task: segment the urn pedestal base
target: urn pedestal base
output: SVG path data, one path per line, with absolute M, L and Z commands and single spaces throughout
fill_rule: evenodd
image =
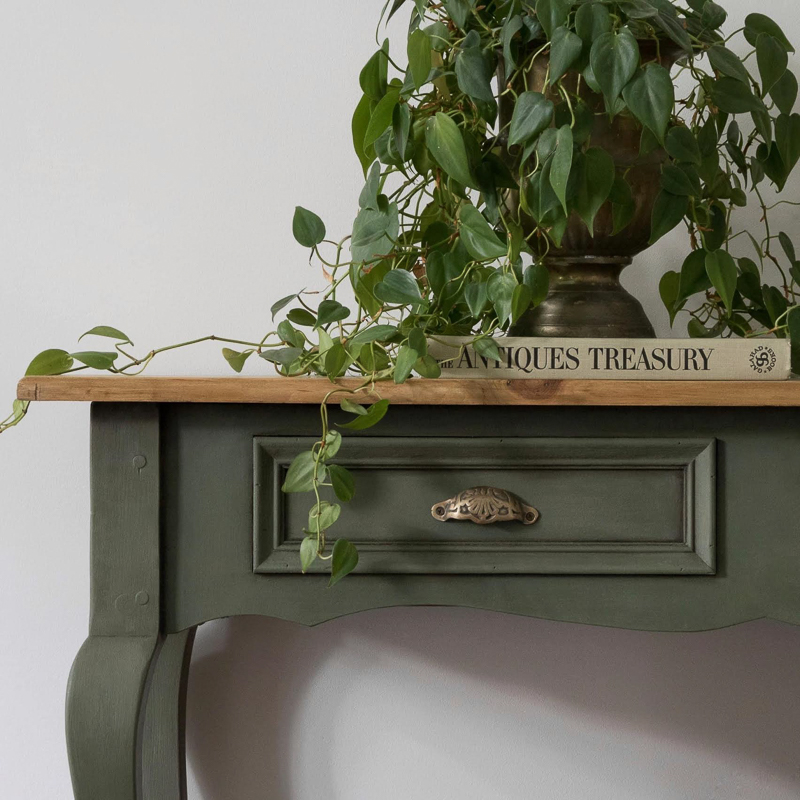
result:
M 628 257 L 598 256 L 547 257 L 545 264 L 550 274 L 550 292 L 541 304 L 525 313 L 509 331 L 510 336 L 525 336 L 585 338 L 655 338 L 655 332 L 640 302 L 624 289 L 619 280 L 622 269 L 631 264 L 632 259 Z

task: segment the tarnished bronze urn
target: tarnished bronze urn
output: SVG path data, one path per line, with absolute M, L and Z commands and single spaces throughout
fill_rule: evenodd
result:
M 638 254 L 649 246 L 653 206 L 660 190 L 660 173 L 667 154 L 659 147 L 641 155 L 642 125 L 626 112 L 612 118 L 607 114 L 602 96 L 593 92 L 574 71 L 561 79 L 564 85 L 579 96 L 593 116 L 589 145 L 604 149 L 614 160 L 618 175 L 623 175 L 630 186 L 635 209 L 628 225 L 615 235 L 611 204 L 608 200 L 597 213 L 592 232 L 575 212 L 571 213 L 560 247 L 550 247 L 543 260 L 550 273 L 550 290 L 546 299 L 521 317 L 510 332 L 519 336 L 588 337 L 652 337 L 656 334 L 640 303 L 620 285 L 620 273 Z M 526 90 L 541 91 L 556 103 L 558 99 L 545 85 L 549 56 L 544 54 L 535 59 L 514 88 L 519 93 Z M 658 53 L 653 40 L 639 41 L 642 62 L 657 61 L 669 70 L 681 52 L 662 41 Z M 500 124 L 505 127 L 513 115 L 514 99 L 507 93 L 500 102 Z M 537 227 L 535 221 L 523 212 L 521 218 L 526 237 Z M 519 148 L 508 148 L 505 155 L 510 165 L 520 158 Z M 515 190 L 508 193 L 507 202 L 513 208 L 519 206 L 519 193 Z

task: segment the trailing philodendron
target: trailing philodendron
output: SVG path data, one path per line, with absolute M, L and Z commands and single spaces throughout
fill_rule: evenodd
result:
M 799 84 L 787 67 L 792 45 L 776 22 L 756 12 L 730 38 L 721 33 L 727 13 L 713 0 L 686 0 L 686 6 L 666 0 L 441 0 L 396 0 L 383 16 L 409 6 L 410 21 L 405 58 L 394 59 L 386 40 L 359 74 L 362 97 L 352 119 L 354 146 L 366 178 L 351 234 L 340 240 L 329 239 L 321 218 L 302 207 L 295 210 L 294 236 L 320 264 L 326 287 L 320 293 L 301 291 L 275 303 L 271 316 L 284 318 L 258 342 L 211 336 L 134 355 L 129 337 L 112 327 L 98 327 L 87 333 L 114 341 L 109 352 L 47 350 L 32 361 L 28 375 L 59 374 L 94 368 L 117 374 L 137 374 L 162 351 L 210 340 L 225 342 L 223 356 L 237 373 L 253 355 L 273 363 L 281 375 L 361 376 L 358 388 L 330 387 L 350 420 L 337 427 L 354 432 L 370 428 L 386 414 L 388 401 L 379 399 L 381 381 L 404 382 L 414 374 L 435 379 L 441 370 L 427 351 L 427 341 L 445 335 L 467 335 L 485 360 L 499 359 L 494 334 L 506 331 L 548 296 L 547 257 L 581 246 L 601 253 L 635 240 L 640 250 L 681 224 L 687 231 L 687 256 L 681 268 L 665 273 L 660 292 L 673 321 L 684 311 L 691 337 L 775 335 L 800 343 L 800 262 L 789 237 L 770 228 L 768 191 L 782 190 L 800 155 L 800 114 L 793 113 Z M 356 567 L 355 546 L 340 537 L 331 549 L 329 533 L 354 490 L 353 476 L 335 461 L 343 435 L 329 423 L 327 402 L 321 408 L 322 434 L 311 451 L 299 454 L 288 471 L 283 490 L 315 495 L 300 555 L 304 571 L 317 559 L 332 559 L 332 584 Z M 754 199 L 763 215 L 760 232 L 733 229 L 734 214 Z M 635 151 L 620 151 L 609 145 L 609 129 L 634 138 Z M 18 402 L 4 427 L 18 423 L 28 406 Z M 355 402 L 357 395 L 370 396 L 367 405 Z

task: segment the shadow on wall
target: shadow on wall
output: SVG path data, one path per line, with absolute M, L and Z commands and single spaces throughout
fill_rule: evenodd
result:
M 189 685 L 187 749 L 197 800 L 275 800 L 406 797 L 427 800 L 444 797 L 481 797 L 479 782 L 499 772 L 491 795 L 511 799 L 534 797 L 522 786 L 531 769 L 559 758 L 576 773 L 589 771 L 590 795 L 559 784 L 557 791 L 534 795 L 553 799 L 635 797 L 636 792 L 612 791 L 616 780 L 621 788 L 632 779 L 649 788 L 640 798 L 685 797 L 672 781 L 693 783 L 690 775 L 679 778 L 675 770 L 760 773 L 788 790 L 780 798 L 800 796 L 800 631 L 777 623 L 759 622 L 727 630 L 695 634 L 642 633 L 542 621 L 472 610 L 405 608 L 369 612 L 310 629 L 282 621 L 252 617 L 214 623 L 198 639 Z M 463 774 L 468 793 L 432 788 L 406 793 L 383 771 L 388 790 L 365 794 L 348 792 L 346 774 L 360 787 L 371 763 L 387 771 L 399 758 L 398 781 L 424 768 L 427 757 L 433 775 Z M 746 792 L 730 794 L 714 780 L 694 799 L 769 797 Z

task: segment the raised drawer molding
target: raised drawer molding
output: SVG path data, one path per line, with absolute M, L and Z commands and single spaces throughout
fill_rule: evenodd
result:
M 715 573 L 716 451 L 714 439 L 628 438 L 348 438 L 336 461 L 356 473 L 357 496 L 344 506 L 336 532 L 357 544 L 360 555 L 358 572 L 382 574 L 590 574 L 711 575 Z M 283 494 L 280 488 L 291 460 L 314 443 L 309 437 L 259 436 L 254 438 L 254 572 L 259 573 L 299 573 L 298 551 L 308 519 L 309 494 Z M 533 526 L 509 521 L 482 526 L 468 521 L 438 521 L 431 515 L 432 506 L 474 486 L 489 486 L 509 491 L 540 512 L 540 518 Z M 319 560 L 313 569 L 325 570 Z

